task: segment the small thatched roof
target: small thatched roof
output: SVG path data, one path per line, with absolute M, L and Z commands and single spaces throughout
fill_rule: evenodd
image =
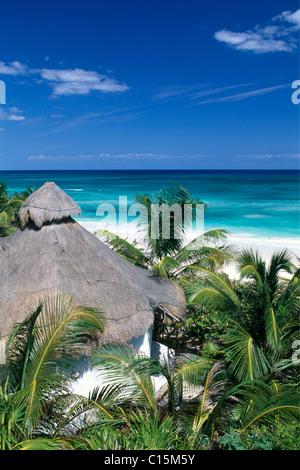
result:
M 138 268 L 111 249 L 95 236 L 71 218 L 70 214 L 78 214 L 81 210 L 72 199 L 53 183 L 46 183 L 26 200 L 20 211 L 23 228 L 0 240 L 0 331 L 3 337 L 8 334 L 13 323 L 22 321 L 38 304 L 48 292 L 57 289 L 73 296 L 75 304 L 101 309 L 104 313 L 106 326 L 105 331 L 101 336 L 102 341 L 124 342 L 144 334 L 153 322 L 153 310 L 160 305 L 178 318 L 185 319 L 185 302 L 184 295 L 176 283 L 153 276 L 149 271 Z
M 25 201 L 19 211 L 19 215 L 23 229 L 25 227 L 29 219 L 39 228 L 47 222 L 58 221 L 72 215 L 81 215 L 81 210 L 74 200 L 53 182 L 46 182 L 39 190 L 32 193 Z

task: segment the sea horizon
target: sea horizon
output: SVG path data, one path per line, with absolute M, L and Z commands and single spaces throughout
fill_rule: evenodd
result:
M 48 173 L 81 172 L 91 173 L 98 172 L 98 173 L 105 172 L 118 172 L 122 173 L 127 172 L 129 173 L 134 172 L 179 172 L 177 173 L 185 172 L 201 172 L 199 173 L 208 172 L 239 172 L 244 173 L 253 172 L 264 173 L 280 172 L 282 173 L 287 172 L 300 173 L 300 168 L 298 169 L 293 168 L 287 169 L 282 169 L 278 168 L 272 169 L 257 169 L 221 168 L 201 169 L 197 168 L 191 169 L 192 168 L 186 169 L 153 169 L 149 168 L 139 169 L 96 169 L 69 169 L 22 169 L 16 170 L 4 169 L 0 169 L 0 175 L 2 172 L 7 173 Z

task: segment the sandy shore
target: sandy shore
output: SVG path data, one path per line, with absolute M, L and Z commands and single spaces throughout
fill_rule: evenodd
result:
M 282 251 L 283 247 L 287 249 L 296 256 L 300 257 L 300 240 L 295 237 L 294 238 L 282 237 L 255 237 L 250 234 L 244 233 L 232 233 L 228 236 L 227 243 L 233 245 L 240 250 L 252 248 L 254 250 L 258 250 L 262 258 L 268 262 L 274 252 Z M 126 225 L 128 226 L 119 227 L 119 230 L 114 230 L 110 228 L 111 231 L 126 239 L 131 243 L 134 239 L 141 243 L 143 239 L 139 238 L 137 228 L 134 222 Z M 78 219 L 78 222 L 85 228 L 93 233 L 97 230 L 104 229 L 108 229 L 108 227 L 103 226 L 103 224 L 91 221 L 86 221 Z M 234 265 L 233 265 L 226 268 L 225 270 L 232 279 L 238 277 Z M 187 242 L 195 238 L 195 232 L 192 232 L 187 235 Z
M 274 237 L 266 238 L 268 237 L 252 237 L 248 235 L 244 234 L 231 234 L 228 238 L 228 243 L 234 245 L 241 250 L 246 249 L 250 249 L 257 250 L 265 261 L 268 262 L 274 253 L 280 251 L 285 248 L 289 250 L 294 255 L 294 261 L 296 261 L 296 256 L 300 257 L 300 241 L 296 238 Z M 237 272 L 234 266 L 231 266 L 225 269 L 229 276 L 233 278 L 238 278 Z

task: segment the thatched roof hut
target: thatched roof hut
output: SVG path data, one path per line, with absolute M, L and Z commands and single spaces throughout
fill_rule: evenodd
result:
M 184 319 L 185 304 L 184 295 L 176 283 L 153 276 L 150 272 L 137 267 L 112 250 L 94 235 L 86 230 L 70 216 L 81 213 L 79 206 L 63 191 L 54 183 L 45 183 L 42 187 L 28 197 L 19 212 L 23 228 L 0 240 L 0 330 L 2 337 L 8 334 L 14 322 L 20 322 L 33 310 L 48 292 L 58 289 L 74 297 L 74 303 L 100 309 L 104 312 L 106 328 L 101 337 L 102 342 L 124 342 L 145 334 L 153 322 L 155 307 L 160 306 L 178 318 Z

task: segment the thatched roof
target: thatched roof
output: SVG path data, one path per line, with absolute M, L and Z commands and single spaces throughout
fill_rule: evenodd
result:
M 0 331 L 3 337 L 8 334 L 13 323 L 21 321 L 32 311 L 48 292 L 56 288 L 75 297 L 73 303 L 101 309 L 104 313 L 106 328 L 101 337 L 102 341 L 110 341 L 123 342 L 144 334 L 153 322 L 153 307 L 160 305 L 177 317 L 184 319 L 185 305 L 184 295 L 178 285 L 170 281 L 155 277 L 148 271 L 138 268 L 115 252 L 71 218 L 70 214 L 78 213 L 80 209 L 71 198 L 53 183 L 46 183 L 26 200 L 20 211 L 23 227 L 7 237 L 0 239 Z
M 41 228 L 44 223 L 61 220 L 72 215 L 81 215 L 81 209 L 75 202 L 75 201 L 53 182 L 47 182 L 37 191 L 32 193 L 25 201 L 19 211 L 19 215 L 23 229 L 29 221 L 30 219 L 37 227 Z

